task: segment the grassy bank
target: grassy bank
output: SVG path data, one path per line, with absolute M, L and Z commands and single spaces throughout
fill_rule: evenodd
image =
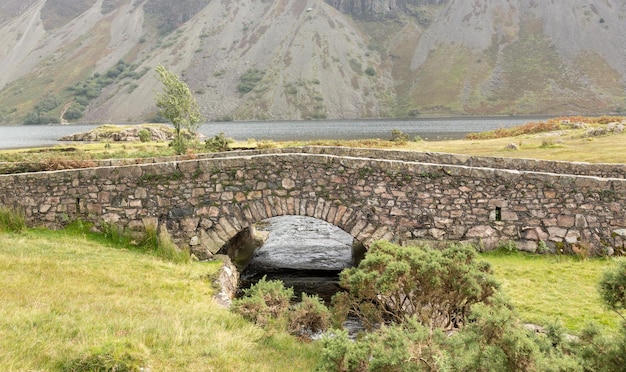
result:
M 626 138 L 626 131 L 619 133 L 607 133 L 599 135 L 588 135 L 589 130 L 607 128 L 606 122 L 621 121 L 622 117 L 617 117 L 598 122 L 598 118 L 586 118 L 577 117 L 554 119 L 550 121 L 528 124 L 506 130 L 499 130 L 472 135 L 465 139 L 457 140 L 435 141 L 426 140 L 410 141 L 368 140 L 340 141 L 326 140 L 322 141 L 292 142 L 281 144 L 286 146 L 303 145 L 346 146 L 357 147 L 391 148 L 417 151 L 438 152 L 480 156 L 540 159 L 566 161 L 578 161 L 596 163 L 626 163 L 626 153 L 623 149 Z M 559 124 L 563 122 L 576 123 L 584 123 L 584 128 Z
M 60 232 L 30 230 L 22 234 L 0 233 L 0 299 L 0 371 L 56 370 L 69 363 L 96 355 L 110 356 L 122 353 L 154 371 L 276 371 L 311 370 L 316 364 L 319 345 L 299 343 L 295 338 L 282 334 L 268 334 L 215 304 L 212 297 L 214 291 L 210 279 L 220 265 L 212 263 L 172 264 L 142 253 L 112 248 L 87 238 Z
M 618 315 L 604 307 L 598 291 L 598 284 L 604 271 L 616 264 L 616 259 L 580 259 L 576 257 L 565 256 L 535 255 L 519 253 L 511 254 L 489 253 L 481 256 L 492 265 L 497 281 L 501 284 L 505 294 L 510 298 L 523 321 L 544 326 L 556 322 L 561 323 L 570 333 L 578 333 L 590 322 L 596 323 L 609 332 L 615 332 L 619 329 L 621 319 Z

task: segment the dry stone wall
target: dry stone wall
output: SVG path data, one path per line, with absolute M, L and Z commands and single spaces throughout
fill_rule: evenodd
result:
M 559 162 L 551 162 L 551 172 L 467 165 L 467 156 L 445 163 L 452 155 L 442 155 L 438 158 L 433 154 L 338 148 L 300 148 L 296 149 L 219 154 L 201 159 L 177 160 L 167 162 L 0 176 L 0 204 L 24 208 L 30 224 L 57 227 L 77 218 L 98 223 L 112 223 L 131 230 L 142 231 L 148 225 L 157 225 L 168 230 L 181 245 L 188 245 L 200 259 L 207 259 L 241 230 L 267 218 L 283 215 L 304 215 L 327 221 L 347 231 L 366 245 L 377 239 L 397 241 L 423 240 L 434 241 L 473 241 L 487 250 L 506 240 L 516 241 L 521 249 L 603 254 L 625 254 L 626 230 L 626 182 L 623 178 L 557 174 Z M 415 160 L 421 157 L 431 158 L 429 162 Z M 502 164 L 500 159 L 491 159 L 494 165 Z

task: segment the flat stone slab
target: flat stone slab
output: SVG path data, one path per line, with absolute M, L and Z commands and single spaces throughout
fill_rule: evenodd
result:
M 626 237 L 626 229 L 616 229 L 618 230 L 613 230 L 613 233 L 622 237 Z

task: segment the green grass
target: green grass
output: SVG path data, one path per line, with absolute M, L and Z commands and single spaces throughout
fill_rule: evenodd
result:
M 517 253 L 513 254 L 504 254 L 496 252 L 482 255 L 482 257 L 492 265 L 496 278 L 502 285 L 504 292 L 511 300 L 523 321 L 544 326 L 558 321 L 570 332 L 575 334 L 582 330 L 588 323 L 594 322 L 613 334 L 619 330 L 621 317 L 604 307 L 598 289 L 598 285 L 604 271 L 616 264 L 616 259 L 583 259 L 567 256 L 546 256 Z
M 310 370 L 316 365 L 320 347 L 315 344 L 304 344 L 285 334 L 267 333 L 220 307 L 212 299 L 214 291 L 210 279 L 218 269 L 218 263 L 173 264 L 139 252 L 113 248 L 77 233 L 30 230 L 20 234 L 8 233 L 0 234 L 0 299 L 0 371 L 57 370 L 64 364 L 90 355 L 99 350 L 128 350 L 142 366 L 150 367 L 152 371 L 273 371 Z

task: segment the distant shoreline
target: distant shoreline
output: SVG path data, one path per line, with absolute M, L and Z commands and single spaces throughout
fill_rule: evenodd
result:
M 423 117 L 408 119 L 351 119 L 308 121 L 240 121 L 208 122 L 201 125 L 198 132 L 208 137 L 222 133 L 241 142 L 252 138 L 259 140 L 287 141 L 333 139 L 342 140 L 359 139 L 390 138 L 391 129 L 399 129 L 412 137 L 419 136 L 425 140 L 437 140 L 462 139 L 468 133 L 485 131 L 522 124 L 531 121 L 544 120 L 550 118 L 545 116 L 496 116 L 474 117 L 465 116 L 461 117 Z M 2 150 L 48 147 L 68 143 L 57 140 L 64 136 L 87 131 L 104 124 L 72 124 L 66 125 L 54 124 L 52 125 L 18 125 L 2 126 L 2 135 L 0 139 L 0 146 Z M 132 123 L 121 123 L 115 125 L 135 125 Z

